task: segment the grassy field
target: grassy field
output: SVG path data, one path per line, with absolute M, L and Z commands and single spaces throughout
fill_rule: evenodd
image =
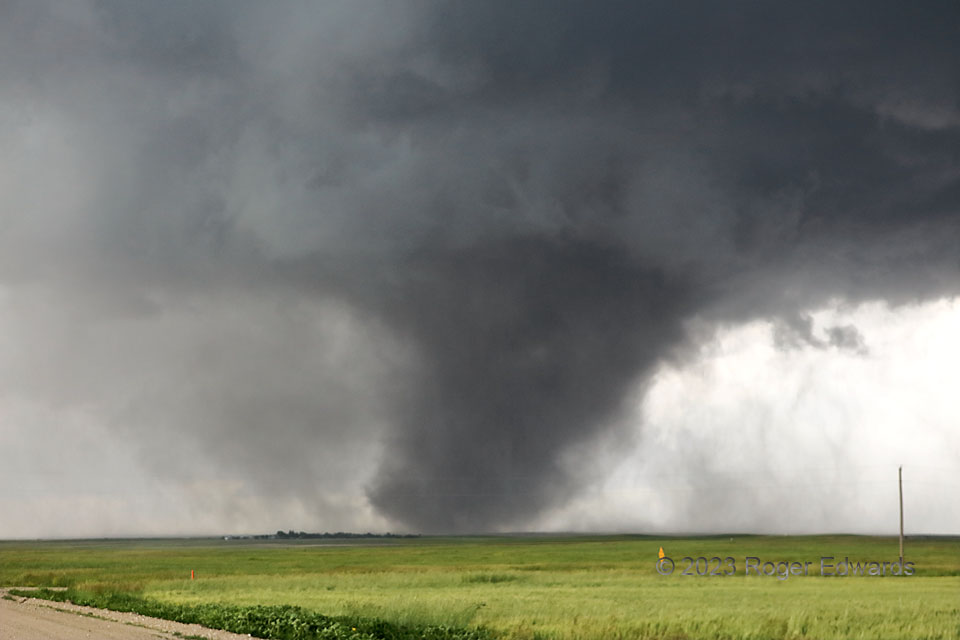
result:
M 774 537 L 755 536 L 672 538 L 626 536 L 546 537 L 426 538 L 317 544 L 313 541 L 168 540 L 0 543 L 0 585 L 68 586 L 87 593 L 131 593 L 160 603 L 239 605 L 296 605 L 328 615 L 374 618 L 405 625 L 441 625 L 470 628 L 482 626 L 505 638 L 759 638 L 960 638 L 960 539 L 908 539 L 907 559 L 915 564 L 914 576 L 820 577 L 820 556 L 857 561 L 896 561 L 897 539 L 847 536 Z M 681 576 L 684 556 L 734 558 L 737 572 L 729 576 Z M 747 556 L 766 561 L 810 562 L 807 576 L 774 577 L 743 574 Z M 655 565 L 659 546 L 677 563 L 673 576 L 658 575 Z

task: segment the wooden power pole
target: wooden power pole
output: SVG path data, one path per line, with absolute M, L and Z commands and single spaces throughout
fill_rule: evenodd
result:
M 902 465 L 898 469 L 899 491 L 900 523 L 899 552 L 899 557 L 901 572 L 903 569 L 903 560 L 904 556 L 903 547 L 904 538 L 903 515 L 903 503 L 902 480 Z

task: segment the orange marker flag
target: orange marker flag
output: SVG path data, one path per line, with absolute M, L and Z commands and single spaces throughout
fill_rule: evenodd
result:
M 662 546 L 659 549 L 658 557 L 661 559 L 665 557 L 665 554 L 663 549 Z

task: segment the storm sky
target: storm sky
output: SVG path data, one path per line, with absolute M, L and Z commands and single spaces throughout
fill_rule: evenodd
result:
M 904 464 L 908 532 L 960 533 L 960 411 L 953 384 L 960 372 L 960 11 L 955 2 L 439 2 L 35 2 L 4 2 L 0 18 L 0 538 L 344 530 L 466 532 L 529 530 L 895 532 L 896 469 Z

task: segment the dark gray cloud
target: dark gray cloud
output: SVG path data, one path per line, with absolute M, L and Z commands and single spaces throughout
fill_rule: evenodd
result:
M 522 522 L 534 505 L 544 505 L 571 495 L 575 481 L 559 466 L 560 453 L 592 436 L 584 426 L 608 427 L 619 417 L 620 403 L 631 384 L 655 362 L 664 346 L 678 342 L 682 333 L 675 319 L 691 306 L 683 282 L 671 282 L 662 272 L 632 260 L 619 249 L 564 237 L 502 241 L 412 258 L 403 268 L 407 276 L 378 304 L 400 334 L 411 340 L 426 365 L 417 382 L 418 395 L 397 421 L 398 430 L 390 435 L 390 454 L 371 493 L 376 506 L 393 517 L 475 531 L 496 523 Z
M 855 325 L 842 325 L 826 327 L 823 332 L 824 337 L 818 337 L 814 331 L 813 317 L 806 313 L 799 313 L 791 316 L 785 315 L 779 318 L 774 329 L 774 343 L 780 348 L 786 349 L 801 348 L 809 346 L 821 349 L 833 347 L 862 355 L 868 354 L 868 349 L 863 336 Z
M 859 354 L 868 354 L 868 349 L 864 338 L 855 325 L 843 325 L 841 326 L 834 326 L 827 329 L 829 344 L 838 348 L 852 351 Z
M 847 3 L 569 2 L 403 3 L 8 3 L 3 10 L 0 61 L 9 210 L 0 247 L 0 279 L 20 297 L 34 291 L 36 323 L 21 318 L 24 339 L 51 346 L 48 361 L 22 353 L 18 393 L 58 403 L 96 405 L 117 433 L 144 443 L 144 462 L 162 473 L 172 441 L 197 442 L 210 462 L 263 492 L 311 497 L 364 477 L 372 505 L 395 522 L 424 531 L 520 526 L 574 494 L 591 465 L 562 462 L 571 448 L 616 432 L 624 399 L 664 359 L 681 357 L 689 341 L 684 322 L 696 318 L 706 325 L 779 317 L 794 338 L 862 351 L 866 340 L 852 327 L 835 327 L 815 338 L 802 313 L 831 300 L 907 302 L 960 290 L 960 119 L 958 11 L 954 3 Z M 384 442 L 382 459 L 371 459 L 361 443 Z

